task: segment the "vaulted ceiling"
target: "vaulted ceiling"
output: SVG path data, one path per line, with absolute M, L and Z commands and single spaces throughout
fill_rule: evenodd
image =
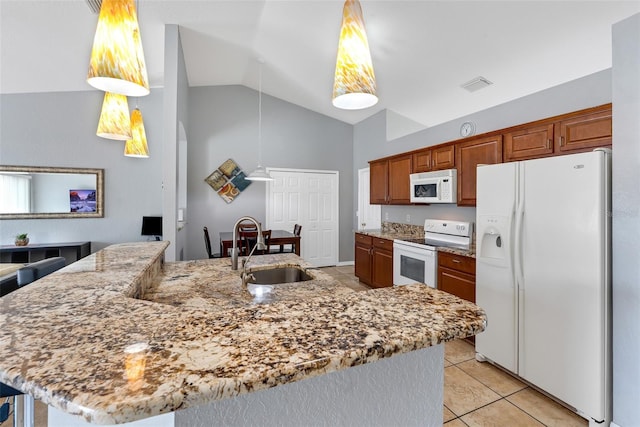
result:
M 379 104 L 368 109 L 357 111 L 338 110 L 330 103 L 343 0 L 232 0 L 138 0 L 138 11 L 145 55 L 152 87 L 163 87 L 164 24 L 179 24 L 190 86 L 242 85 L 258 90 L 258 58 L 263 58 L 262 89 L 265 93 L 348 123 L 355 123 L 385 108 L 426 126 L 432 126 L 611 67 L 611 25 L 640 11 L 640 1 L 439 1 L 361 0 L 378 87 Z M 90 52 L 98 16 L 81 0 L 0 0 L 0 93 L 13 93 L 92 90 L 86 80 Z M 465 91 L 461 85 L 479 76 L 484 77 L 494 84 L 474 92 Z

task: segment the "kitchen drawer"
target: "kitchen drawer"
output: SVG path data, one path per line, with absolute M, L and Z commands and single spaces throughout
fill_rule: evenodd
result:
M 377 238 L 373 238 L 373 247 L 390 251 L 394 250 L 393 249 L 393 242 L 392 240 Z
M 439 289 L 457 296 L 461 298 L 475 303 L 475 276 L 446 268 L 439 268 L 438 281 L 438 285 Z
M 372 237 L 367 235 L 356 233 L 355 236 L 355 243 L 358 244 L 366 245 L 371 246 L 372 244 Z
M 439 266 L 445 267 L 453 269 L 470 274 L 475 275 L 475 258 L 444 252 L 438 252 L 438 262 Z

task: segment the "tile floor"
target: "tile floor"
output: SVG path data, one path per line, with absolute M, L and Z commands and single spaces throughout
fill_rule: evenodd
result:
M 476 361 L 473 345 L 463 340 L 457 340 L 445 344 L 445 373 L 443 423 L 445 427 L 484 426 L 506 427 L 517 426 L 557 426 L 567 427 L 588 425 L 587 421 L 513 377 L 488 363 L 480 363 Z M 354 277 L 354 266 L 324 267 L 325 272 L 352 289 L 359 291 L 371 289 Z M 36 401 L 36 427 L 46 427 L 46 406 Z M 10 419 L 4 423 L 0 423 L 0 427 L 11 427 Z
M 568 427 L 589 425 L 586 420 L 501 370 L 488 363 L 476 362 L 474 346 L 463 339 L 445 343 L 445 373 L 443 423 L 445 427 L 482 426 L 519 426 L 557 426 Z M 359 290 L 370 289 L 353 275 L 353 266 L 323 268 L 323 270 L 352 289 Z

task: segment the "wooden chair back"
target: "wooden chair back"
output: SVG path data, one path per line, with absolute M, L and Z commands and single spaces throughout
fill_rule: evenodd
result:
M 214 258 L 214 256 L 212 253 L 210 239 L 208 231 L 208 230 L 207 226 L 203 227 L 204 237 L 205 246 L 208 257 L 209 258 Z
M 240 231 L 239 233 L 240 237 L 239 246 L 241 242 L 242 248 L 241 254 L 245 255 L 249 255 L 251 251 L 257 242 L 257 230 L 255 231 Z M 263 230 L 262 233 L 267 249 L 263 250 L 258 250 L 254 251 L 254 255 L 259 255 L 263 254 L 268 253 L 269 243 L 271 236 L 271 230 Z

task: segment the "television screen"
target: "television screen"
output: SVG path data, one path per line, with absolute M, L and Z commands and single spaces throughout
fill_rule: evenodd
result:
M 87 189 L 80 190 L 76 189 L 70 189 L 69 192 L 70 208 L 70 212 L 96 212 L 96 190 L 92 189 L 91 190 Z
M 141 235 L 154 236 L 162 236 L 162 216 L 143 216 L 142 223 L 142 228 Z

